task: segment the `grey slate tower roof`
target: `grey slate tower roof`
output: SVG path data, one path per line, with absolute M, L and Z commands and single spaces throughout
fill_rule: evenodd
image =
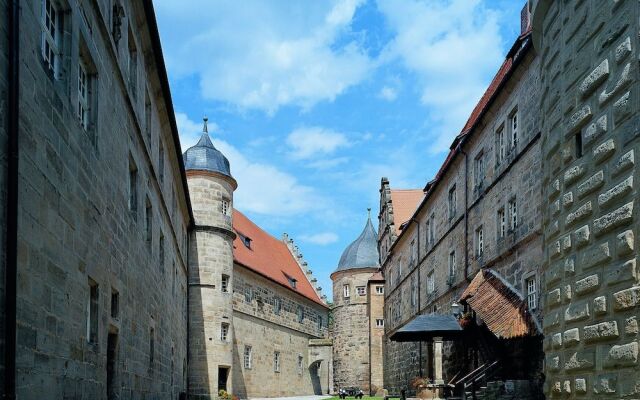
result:
M 201 170 L 220 173 L 231 177 L 230 166 L 228 159 L 218 150 L 214 146 L 208 134 L 207 123 L 208 120 L 205 116 L 202 136 L 196 145 L 192 146 L 183 153 L 184 164 L 186 170 Z
M 336 272 L 345 270 L 363 268 L 374 268 L 379 267 L 379 255 L 377 243 L 377 234 L 369 216 L 364 229 L 358 238 L 345 249 L 340 259 Z

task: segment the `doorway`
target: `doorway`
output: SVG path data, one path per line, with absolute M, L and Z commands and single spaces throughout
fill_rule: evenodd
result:
M 108 333 L 107 354 L 107 399 L 117 399 L 116 369 L 117 365 L 117 355 L 118 335 L 115 333 Z
M 227 386 L 228 377 L 229 373 L 229 367 L 219 367 L 218 370 L 218 391 L 223 390 L 228 391 Z

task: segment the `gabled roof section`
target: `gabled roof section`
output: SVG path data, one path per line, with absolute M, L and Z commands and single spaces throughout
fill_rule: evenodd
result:
M 494 271 L 489 269 L 479 271 L 462 295 L 460 301 L 469 305 L 484 322 L 489 330 L 497 337 L 503 339 L 510 339 L 520 337 L 541 335 L 541 330 L 536 319 L 531 314 L 522 296 L 516 290 Z
M 396 234 L 399 235 L 403 224 L 409 220 L 410 220 L 424 196 L 424 193 L 422 189 L 390 189 L 391 197 L 392 201 L 394 226 L 396 231 Z
M 286 244 L 267 233 L 240 212 L 233 209 L 233 228 L 237 235 L 233 243 L 234 261 L 246 268 L 265 277 L 306 298 L 323 306 L 328 307 L 319 297 Z M 249 248 L 245 244 L 243 238 L 249 238 Z M 292 285 L 292 280 L 295 280 L 295 289 Z

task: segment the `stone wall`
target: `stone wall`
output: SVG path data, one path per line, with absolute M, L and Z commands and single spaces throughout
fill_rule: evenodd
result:
M 323 352 L 317 354 L 316 347 L 309 345 L 310 341 L 325 338 L 327 334 L 328 309 L 256 274 L 242 266 L 236 265 L 234 272 L 233 325 L 234 329 L 232 375 L 233 387 L 232 392 L 242 398 L 253 397 L 271 397 L 328 393 L 330 360 L 318 358 Z M 251 346 L 251 368 L 245 368 L 244 361 L 245 346 Z M 273 307 L 275 297 L 280 299 L 282 307 L 279 315 L 275 313 Z M 246 301 L 244 288 L 248 286 L 252 288 L 253 296 L 250 302 Z M 274 355 L 277 351 L 280 355 L 280 370 L 276 372 Z M 303 306 L 304 318 L 302 322 L 298 322 L 298 305 Z M 324 322 L 321 327 L 317 321 L 320 316 Z M 298 357 L 303 357 L 301 366 Z
M 167 100 L 162 95 L 160 75 L 163 65 L 156 65 L 143 2 L 126 2 L 118 42 L 112 34 L 112 7 L 104 2 L 82 2 L 70 0 L 62 16 L 61 53 L 58 77 L 48 71 L 41 54 L 41 1 L 21 1 L 20 136 L 17 332 L 17 372 L 18 398 L 80 398 L 105 399 L 108 395 L 124 398 L 175 398 L 186 389 L 186 264 L 185 231 L 190 219 L 178 161 L 178 150 L 168 117 Z M 77 121 L 79 59 L 85 63 L 89 81 L 89 117 L 86 129 Z M 129 68 L 128 31 L 134 34 L 129 43 L 137 44 L 136 69 Z M 137 169 L 137 179 L 130 185 L 130 178 Z
M 638 312 L 640 293 L 637 264 L 637 177 L 635 155 L 639 150 L 638 56 L 640 8 L 637 1 L 610 1 L 590 0 L 577 2 L 543 1 L 534 2 L 534 40 L 541 58 L 542 95 L 541 100 L 544 168 L 543 209 L 545 236 L 545 264 L 544 287 L 546 294 L 545 314 L 546 392 L 551 398 L 640 398 L 640 382 Z
M 419 224 L 408 224 L 395 243 L 383 265 L 385 280 L 385 329 L 387 338 L 398 328 L 420 313 L 450 314 L 451 304 L 459 301 L 460 296 L 468 283 L 481 268 L 492 268 L 510 283 L 516 291 L 524 294 L 524 278 L 533 277 L 538 283 L 542 257 L 541 218 L 541 170 L 539 120 L 538 60 L 524 41 L 514 61 L 517 65 L 490 105 L 486 114 L 463 143 L 463 152 L 455 157 L 416 215 Z M 408 387 L 408 381 L 422 372 L 428 376 L 432 374 L 428 365 L 430 345 L 413 343 L 394 343 L 385 338 L 384 386 L 393 393 Z M 496 132 L 503 128 L 509 134 L 509 119 L 515 111 L 518 116 L 518 132 L 516 146 L 507 145 L 506 157 L 498 162 L 496 155 Z M 511 229 L 507 223 L 504 236 L 499 232 L 498 211 L 503 208 L 508 219 L 508 201 L 516 199 L 518 221 L 515 229 Z M 463 367 L 450 344 L 445 344 L 444 368 L 446 382 Z M 452 216 L 449 211 L 449 193 L 455 186 L 457 211 Z M 481 157 L 484 161 L 484 178 L 476 178 L 475 160 Z M 465 178 L 468 190 L 467 195 L 468 230 L 465 242 Z M 476 233 L 481 226 L 483 233 L 483 252 L 479 253 Z M 450 271 L 449 256 L 455 254 L 455 268 Z M 541 303 L 537 302 L 536 318 L 541 319 Z M 418 246 L 417 254 L 411 255 L 411 242 Z M 428 221 L 434 231 L 432 239 L 428 237 Z M 433 289 L 428 287 L 429 276 L 433 276 Z M 465 153 L 469 164 L 465 168 Z
M 8 127 L 8 110 L 9 102 L 8 83 L 9 54 L 8 31 L 9 27 L 8 2 L 5 0 L 0 0 L 0 21 L 4 22 L 0 25 L 0 142 L 0 210 L 0 253 L 0 315 L 5 316 L 5 274 L 6 208 L 7 161 Z M 5 368 L 4 364 L 5 334 L 4 317 L 0 322 L 0 360 L 0 381 L 4 382 L 4 372 Z
M 335 391 L 345 387 L 359 387 L 367 394 L 370 390 L 370 326 L 368 297 L 369 279 L 377 269 L 355 269 L 335 272 L 332 274 L 333 286 L 333 295 L 334 305 L 332 309 L 333 317 L 333 323 L 330 336 L 333 340 L 334 350 L 334 379 Z M 344 296 L 344 285 L 349 285 L 349 297 Z M 358 287 L 364 288 L 365 292 L 359 295 L 357 291 Z
M 381 395 L 384 386 L 383 375 L 383 371 L 384 358 L 382 345 L 384 337 L 384 326 L 378 326 L 376 321 L 381 318 L 384 324 L 384 292 L 380 294 L 377 290 L 378 286 L 384 290 L 384 281 L 368 281 L 368 296 L 369 338 L 370 390 L 372 395 Z

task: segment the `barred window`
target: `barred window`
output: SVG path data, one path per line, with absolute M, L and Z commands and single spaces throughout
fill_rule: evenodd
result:
M 527 303 L 529 310 L 535 310 L 537 307 L 537 289 L 535 276 L 526 279 L 527 297 Z
M 228 323 L 222 323 L 221 326 L 221 330 L 220 339 L 225 342 L 228 341 L 229 325 Z
M 252 347 L 248 345 L 245 345 L 244 350 L 243 356 L 244 368 L 247 369 L 251 369 L 252 367 Z
M 224 274 L 223 273 L 221 280 L 221 288 L 222 292 L 226 292 L 225 293 L 229 291 L 229 276 Z
M 280 372 L 280 353 L 279 351 L 275 351 L 274 354 L 274 372 Z

